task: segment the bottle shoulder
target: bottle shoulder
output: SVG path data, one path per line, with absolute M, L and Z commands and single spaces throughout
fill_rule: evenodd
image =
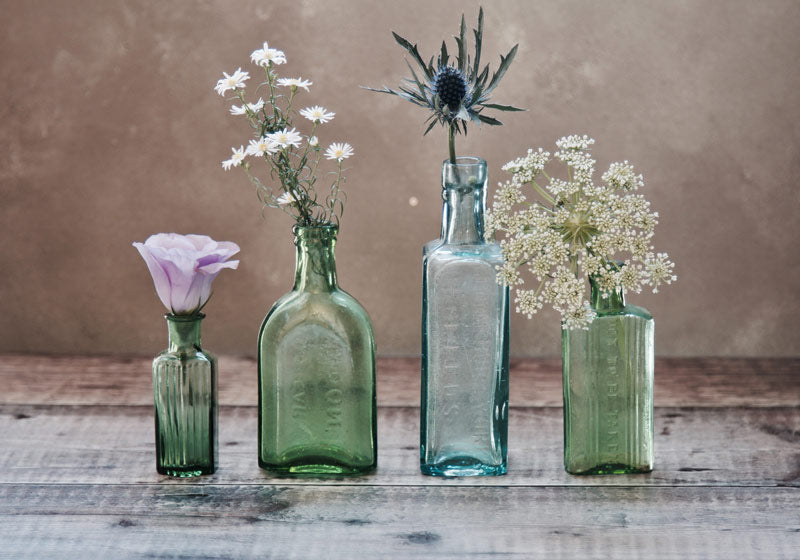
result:
M 197 347 L 188 347 L 176 351 L 164 350 L 156 356 L 153 361 L 153 366 L 171 363 L 203 363 L 214 364 L 217 358 L 209 352 Z
M 619 310 L 607 312 L 599 312 L 596 320 L 606 317 L 612 318 L 615 317 L 629 317 L 633 319 L 641 319 L 649 321 L 653 321 L 653 318 L 649 311 L 642 307 L 628 304 Z
M 423 252 L 423 261 L 427 263 L 434 261 L 442 261 L 446 262 L 458 260 L 469 260 L 484 261 L 496 265 L 502 264 L 503 261 L 502 252 L 499 244 L 493 242 L 489 243 L 484 242 L 472 244 L 449 244 L 440 240 L 441 242 L 437 244 L 431 242 L 424 247 Z
M 261 331 L 262 335 L 268 329 L 287 330 L 298 324 L 310 321 L 335 330 L 344 325 L 351 327 L 358 324 L 362 329 L 367 329 L 370 337 L 373 336 L 372 324 L 366 309 L 352 296 L 340 288 L 329 292 L 315 292 L 291 291 L 279 299 L 269 311 L 262 324 Z

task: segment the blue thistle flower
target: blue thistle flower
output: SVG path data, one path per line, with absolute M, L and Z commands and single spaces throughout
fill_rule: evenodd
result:
M 451 59 L 444 40 L 435 67 L 433 56 L 427 64 L 418 52 L 417 46 L 393 32 L 396 42 L 406 51 L 421 69 L 422 80 L 409 63 L 412 78 L 404 80 L 397 90 L 386 87 L 382 89 L 364 88 L 369 90 L 398 96 L 416 105 L 430 109 L 432 113 L 425 122 L 429 122 L 425 135 L 438 123 L 448 127 L 450 161 L 455 162 L 455 135 L 459 133 L 467 134 L 467 123 L 486 124 L 498 126 L 503 122 L 483 113 L 485 108 L 503 111 L 524 111 L 514 106 L 488 103 L 491 94 L 498 85 L 516 55 L 518 45 L 514 46 L 505 56 L 501 55 L 499 67 L 489 80 L 490 70 L 488 64 L 480 71 L 480 64 L 483 30 L 483 9 L 479 8 L 478 29 L 473 29 L 475 41 L 475 52 L 472 58 L 467 54 L 467 39 L 465 19 L 462 14 L 460 34 L 454 37 L 458 47 L 458 55 L 450 65 Z

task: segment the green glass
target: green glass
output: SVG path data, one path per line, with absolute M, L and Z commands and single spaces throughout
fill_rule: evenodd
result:
M 178 477 L 189 477 L 215 473 L 217 450 L 217 366 L 215 357 L 201 348 L 200 326 L 204 315 L 178 316 L 166 314 L 169 336 L 169 348 L 157 356 L 153 362 L 153 377 L 155 416 L 156 466 L 158 473 Z
M 604 296 L 590 278 L 592 307 L 598 314 L 587 329 L 562 330 L 562 355 L 564 406 L 564 461 L 567 472 L 574 474 L 611 474 L 644 473 L 652 471 L 654 463 L 653 377 L 654 371 L 654 320 L 647 310 L 625 303 L 623 290 Z
M 338 229 L 334 226 L 295 227 L 296 271 L 294 288 L 273 306 L 263 323 L 259 337 L 259 427 L 258 450 L 260 468 L 283 475 L 357 475 L 375 470 L 377 462 L 377 423 L 374 334 L 370 320 L 365 310 L 354 298 L 339 288 L 337 281 L 334 249 Z

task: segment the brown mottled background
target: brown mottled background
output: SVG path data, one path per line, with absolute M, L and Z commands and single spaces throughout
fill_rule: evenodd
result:
M 18 0 L 0 2 L 0 263 L 0 352 L 153 354 L 165 346 L 166 330 L 147 269 L 130 242 L 160 231 L 204 233 L 241 244 L 241 268 L 220 274 L 204 325 L 204 341 L 212 352 L 254 355 L 258 325 L 273 302 L 292 286 L 294 259 L 289 218 L 274 211 L 262 219 L 253 191 L 241 171 L 224 172 L 218 163 L 249 134 L 244 122 L 227 114 L 228 104 L 211 89 L 222 72 L 249 66 L 249 53 L 267 40 L 290 58 L 281 73 L 310 79 L 315 83 L 300 103 L 324 105 L 338 114 L 320 133 L 321 141 L 346 140 L 356 147 L 347 184 L 349 199 L 337 252 L 341 284 L 364 304 L 373 318 L 380 355 L 410 355 L 419 352 L 420 247 L 439 232 L 441 162 L 447 154 L 444 130 L 422 137 L 424 112 L 396 98 L 365 92 L 358 85 L 395 85 L 408 72 L 390 29 L 418 42 L 424 55 L 456 31 L 462 10 L 474 25 L 478 2 L 348 0 L 202 1 L 195 2 Z M 660 294 L 630 298 L 654 312 L 658 355 L 783 356 L 800 354 L 798 327 L 800 124 L 800 1 L 688 0 L 671 2 L 486 0 L 485 60 L 496 66 L 499 54 L 519 42 L 519 54 L 493 99 L 529 108 L 528 113 L 505 115 L 505 127 L 473 129 L 458 151 L 488 159 L 492 186 L 501 178 L 500 165 L 532 146 L 550 146 L 559 135 L 585 132 L 595 137 L 599 169 L 618 159 L 630 159 L 645 174 L 647 193 L 662 217 L 655 243 L 675 259 L 680 281 Z M 560 328 L 553 312 L 531 320 L 513 317 L 512 350 L 514 356 L 557 355 Z

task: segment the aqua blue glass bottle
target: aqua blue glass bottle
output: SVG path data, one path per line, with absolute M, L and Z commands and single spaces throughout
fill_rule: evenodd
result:
M 215 357 L 201 348 L 200 327 L 204 314 L 185 316 L 167 314 L 169 348 L 155 357 L 153 364 L 153 381 L 155 414 L 156 470 L 161 474 L 177 477 L 190 477 L 214 473 L 217 462 L 217 366 Z
M 294 288 L 274 305 L 263 322 L 259 336 L 259 370 L 258 462 L 261 468 L 280 475 L 293 476 L 357 475 L 373 471 L 377 464 L 377 425 L 375 347 L 372 325 L 366 311 L 355 299 L 340 288 L 337 281 L 334 250 L 338 229 L 332 226 L 295 227 L 296 269 Z
M 420 460 L 422 474 L 441 476 L 500 475 L 507 471 L 508 394 L 508 290 L 496 282 L 496 267 L 503 262 L 499 244 L 483 240 L 487 176 L 486 162 L 480 158 L 461 157 L 454 163 L 444 161 L 442 175 L 444 205 L 442 236 L 424 246 L 423 261 L 422 361 Z
M 653 382 L 654 378 L 654 320 L 646 309 L 626 304 L 622 289 L 604 296 L 591 278 L 591 304 L 597 315 L 586 329 L 562 330 L 562 357 L 564 404 L 564 467 L 570 474 L 612 474 L 645 473 L 653 470 L 654 460 Z

